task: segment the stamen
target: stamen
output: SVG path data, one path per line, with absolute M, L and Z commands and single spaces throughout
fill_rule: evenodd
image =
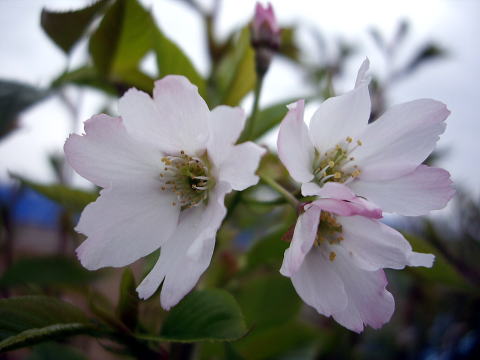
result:
M 177 196 L 178 202 L 172 202 L 172 206 L 180 205 L 184 209 L 198 205 L 208 198 L 208 191 L 214 184 L 209 176 L 209 170 L 202 159 L 188 155 L 182 150 L 179 155 L 164 156 L 160 159 L 165 165 L 164 172 L 160 173 L 160 178 L 162 182 L 160 189 L 163 191 L 171 191 Z
M 323 153 L 316 152 L 316 157 L 313 163 L 313 172 L 316 182 L 320 185 L 322 185 L 329 181 L 333 181 L 343 183 L 347 183 L 359 176 L 361 172 L 357 169 L 357 165 L 349 164 L 355 160 L 355 157 L 349 155 L 364 143 L 360 140 L 356 140 L 354 146 L 350 145 L 355 141 L 351 136 L 347 136 L 344 142 L 336 145 L 330 150 Z
M 331 251 L 329 255 L 329 259 L 332 263 L 334 261 L 336 257 L 336 253 L 332 251 L 332 253 Z

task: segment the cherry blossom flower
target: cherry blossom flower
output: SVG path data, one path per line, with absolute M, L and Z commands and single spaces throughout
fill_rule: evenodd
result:
M 319 198 L 303 206 L 304 211 L 298 218 L 290 246 L 285 252 L 284 259 L 280 272 L 285 276 L 290 277 L 297 292 L 304 301 L 325 316 L 331 316 L 339 323 L 352 331 L 361 332 L 366 324 L 378 328 L 388 322 L 394 311 L 394 298 L 386 289 L 387 282 L 383 268 L 401 269 L 407 266 L 420 266 L 431 267 L 434 259 L 433 255 L 413 252 L 409 243 L 400 233 L 379 221 L 382 216 L 381 210 L 364 199 L 358 197 L 345 185 L 333 182 L 328 182 L 316 192 Z
M 161 254 L 156 264 L 137 289 L 141 298 L 149 298 L 163 282 L 160 299 L 163 307 L 169 309 L 191 290 L 210 263 L 215 243 L 216 233 L 226 213 L 223 197 L 232 190 L 242 190 L 259 182 L 255 172 L 264 149 L 250 142 L 234 145 L 244 126 L 245 114 L 240 108 L 220 106 L 211 111 L 198 93 L 197 88 L 183 76 L 168 76 L 156 82 L 152 98 L 146 93 L 130 88 L 119 101 L 119 113 L 121 117 L 116 118 L 101 114 L 93 117 L 85 122 L 85 135 L 72 134 L 66 141 L 64 149 L 69 164 L 81 175 L 102 188 L 99 198 L 83 210 L 76 230 L 88 237 L 76 250 L 82 265 L 91 270 L 107 266 L 119 267 L 127 265 L 161 247 Z
M 289 106 L 289 111 L 281 125 L 278 140 L 278 151 L 280 158 L 287 168 L 291 176 L 298 182 L 317 184 L 319 189 L 328 182 L 336 182 L 344 184 L 353 190 L 356 195 L 363 197 L 379 206 L 383 211 L 411 216 L 424 215 L 430 211 L 443 208 L 454 194 L 449 173 L 442 169 L 421 165 L 433 150 L 438 139 L 445 129 L 445 120 L 450 113 L 444 104 L 430 99 L 415 100 L 391 107 L 373 123 L 368 124 L 370 113 L 370 99 L 366 74 L 370 63 L 366 59 L 360 68 L 354 90 L 340 96 L 330 98 L 323 102 L 313 116 L 308 129 L 303 120 L 304 103 L 302 99 Z M 310 191 L 306 196 L 314 194 Z
M 376 329 L 388 322 L 394 310 L 394 299 L 386 289 L 387 282 L 383 268 L 401 269 L 407 266 L 433 266 L 433 255 L 415 253 L 408 242 L 401 234 L 379 221 L 382 211 L 406 215 L 420 215 L 444 207 L 454 193 L 448 172 L 421 164 L 432 151 L 439 136 L 445 129 L 444 119 L 450 114 L 444 105 L 433 100 L 417 100 L 393 107 L 373 123 L 368 124 L 370 113 L 370 100 L 366 75 L 368 64 L 367 59 L 360 69 L 354 90 L 343 95 L 326 100 L 315 113 L 308 129 L 303 120 L 303 100 L 289 106 L 289 111 L 281 125 L 278 140 L 278 154 L 293 178 L 302 184 L 302 194 L 316 199 L 302 207 L 304 211 L 298 218 L 291 244 L 285 253 L 281 273 L 290 278 L 297 292 L 304 301 L 320 313 L 333 318 L 349 329 L 360 333 L 367 324 Z

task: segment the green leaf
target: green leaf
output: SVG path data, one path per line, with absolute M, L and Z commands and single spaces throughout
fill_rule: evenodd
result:
M 221 103 L 226 105 L 235 106 L 254 88 L 256 81 L 254 51 L 250 45 L 250 32 L 248 26 L 242 30 L 238 40 L 233 49 L 233 53 L 224 60 L 220 65 L 218 74 L 221 90 L 224 94 Z
M 44 343 L 33 347 L 32 351 L 26 360 L 58 360 L 56 359 L 65 360 L 87 360 L 87 358 L 83 355 L 76 349 L 68 346 L 55 343 Z
M 63 185 L 58 184 L 54 185 L 42 185 L 25 179 L 16 175 L 12 175 L 12 177 L 18 179 L 22 184 L 31 188 L 42 195 L 74 212 L 81 212 L 85 206 L 97 199 L 98 194 L 93 192 L 89 192 L 77 189 L 73 189 Z
M 153 21 L 149 12 L 144 9 L 136 0 L 117 0 L 108 10 L 102 20 L 98 28 L 90 38 L 89 49 L 95 65 L 97 69 L 108 77 L 113 78 L 133 69 L 137 68 L 139 62 L 151 47 L 153 25 Z
M 288 322 L 294 318 L 300 310 L 301 302 L 292 285 L 291 280 L 278 274 L 249 279 L 248 283 L 242 287 L 237 297 L 239 303 L 242 309 L 248 324 L 253 327 L 252 334 L 263 329 L 281 325 Z
M 286 27 L 281 29 L 281 40 L 280 45 L 279 54 L 284 56 L 295 62 L 299 62 L 300 55 L 300 51 L 296 43 L 295 38 L 296 33 L 297 29 L 294 27 Z
M 144 91 L 148 93 L 152 92 L 154 84 L 154 79 L 142 72 L 136 69 L 126 69 L 116 76 L 116 79 L 113 81 L 119 85 L 128 88 L 132 86 L 136 88 Z
M 254 122 L 253 127 L 251 139 L 253 140 L 257 139 L 279 124 L 286 114 L 288 110 L 286 106 L 296 101 L 292 99 L 292 100 L 282 102 L 275 104 L 260 111 L 257 114 Z
M 130 268 L 127 268 L 123 273 L 120 288 L 119 300 L 116 311 L 121 321 L 130 329 L 134 329 L 136 326 L 138 321 L 139 299 L 136 290 L 136 286 L 135 279 L 132 272 Z
M 101 12 L 109 0 L 100 0 L 85 8 L 79 10 L 63 12 L 56 12 L 43 9 L 41 15 L 41 25 L 43 29 L 48 35 L 65 53 L 69 53 L 74 46 L 85 33 L 88 27 Z
M 138 336 L 143 339 L 157 341 L 187 342 L 210 341 L 233 341 L 243 336 L 247 331 L 246 325 L 242 314 L 240 308 L 235 300 L 230 294 L 223 290 L 215 289 L 206 289 L 208 290 L 195 291 L 186 296 L 181 302 L 172 309 L 166 318 L 159 337 L 145 336 Z
M 117 95 L 117 91 L 114 86 L 101 75 L 95 67 L 91 66 L 84 66 L 79 68 L 62 74 L 52 82 L 52 87 L 58 87 L 69 84 L 74 84 L 80 86 L 86 86 L 95 88 L 105 92 L 112 95 Z
M 159 72 L 159 76 L 162 77 L 171 74 L 183 75 L 189 79 L 194 84 L 198 87 L 199 92 L 202 97 L 205 97 L 206 93 L 206 86 L 205 81 L 200 74 L 199 74 L 190 60 L 184 53 L 179 46 L 169 39 L 158 29 L 156 30 L 154 37 L 154 48 L 157 60 L 157 64 Z
M 93 325 L 81 310 L 68 303 L 59 300 L 55 298 L 43 296 L 27 296 L 0 300 L 0 352 L 26 346 L 32 345 L 44 341 L 77 334 L 88 333 L 95 329 Z
M 97 274 L 86 270 L 80 265 L 76 259 L 59 256 L 48 256 L 46 257 L 38 257 L 21 259 L 15 262 L 11 267 L 6 270 L 0 278 L 0 287 L 4 288 L 8 287 L 31 284 L 41 286 L 57 286 L 74 287 L 87 284 L 97 278 Z
M 49 95 L 48 91 L 41 89 L 22 83 L 12 81 L 0 80 L 0 139 L 14 129 L 16 121 L 20 113 L 36 103 L 44 99 Z

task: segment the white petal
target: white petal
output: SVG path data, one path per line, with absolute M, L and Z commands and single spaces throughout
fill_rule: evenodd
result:
M 204 271 L 205 271 L 209 264 L 212 256 L 215 243 L 215 238 L 205 239 L 204 244 L 198 257 L 194 259 L 186 255 L 187 251 L 198 233 L 202 230 L 202 219 L 203 207 L 186 210 L 182 213 L 179 227 L 175 233 L 162 248 L 159 259 L 154 267 L 137 288 L 140 298 L 145 299 L 151 296 L 158 288 L 164 280 L 161 292 L 161 303 L 163 308 L 168 310 L 179 302 L 187 293 L 191 291 Z
M 134 183 L 136 187 L 145 181 L 151 183 L 155 181 L 162 168 L 160 159 L 162 155 L 159 149 L 142 143 L 130 136 L 124 126 L 121 119 L 101 114 L 93 117 L 84 123 L 85 135 L 71 134 L 64 146 L 67 161 L 79 174 L 101 187 L 107 187 L 113 184 L 131 187 Z
M 289 106 L 289 111 L 281 123 L 277 143 L 278 153 L 281 160 L 288 170 L 293 179 L 299 182 L 307 182 L 313 179 L 312 169 L 313 161 L 315 155 L 313 146 L 308 135 L 308 130 L 303 120 L 304 104 L 304 100 L 300 100 Z
M 299 269 L 303 262 L 306 255 L 312 247 L 317 233 L 321 210 L 318 207 L 312 206 L 299 216 L 295 227 L 293 237 L 289 248 L 285 250 L 284 258 L 280 272 L 282 275 L 290 277 Z
M 336 219 L 342 226 L 342 231 L 344 239 L 340 244 L 347 250 L 350 261 L 354 262 L 359 267 L 365 270 L 370 271 L 378 270 L 384 268 L 402 269 L 409 264 L 409 257 L 412 251 L 411 247 L 407 240 L 398 232 L 386 225 L 378 221 L 369 219 L 362 216 L 357 216 L 343 217 L 341 216 Z
M 321 187 L 315 183 L 311 182 L 307 183 L 303 183 L 301 186 L 301 192 L 303 196 L 318 196 L 321 192 Z
M 362 171 L 358 179 L 364 180 L 383 180 L 392 179 L 410 173 L 422 163 L 433 150 L 438 139 L 445 129 L 444 121 L 450 113 L 444 104 L 430 99 L 420 99 L 392 107 L 388 110 L 376 121 L 370 124 L 361 138 L 363 145 L 358 147 L 352 154 L 356 159 L 356 163 Z
M 119 112 L 122 117 L 129 132 L 143 141 L 161 146 L 164 151 L 172 153 L 182 150 L 191 155 L 197 155 L 205 150 L 208 134 L 208 127 L 209 109 L 205 102 L 198 93 L 197 87 L 193 85 L 183 76 L 169 75 L 155 82 L 153 101 L 148 94 L 134 89 L 128 90 L 119 101 Z
M 401 269 L 407 266 L 419 266 L 432 267 L 434 255 L 417 253 L 413 252 L 410 243 L 405 239 L 401 233 L 377 220 L 370 219 L 362 216 L 357 216 L 343 217 L 341 216 L 336 219 L 342 226 L 342 231 L 344 240 L 339 243 L 345 250 L 351 262 L 355 263 L 357 267 L 369 271 L 374 271 L 384 268 Z
M 153 269 L 142 282 L 137 289 L 140 297 L 145 299 L 151 296 L 165 279 L 161 294 L 161 303 L 163 308 L 168 309 L 178 303 L 195 285 L 201 275 L 208 266 L 213 252 L 216 233 L 226 213 L 226 209 L 223 203 L 225 194 L 231 190 L 227 183 L 218 183 L 209 195 L 208 204 L 186 210 L 182 213 L 177 231 L 162 248 L 159 260 Z
M 244 111 L 240 107 L 219 106 L 212 110 L 209 120 L 209 126 L 210 136 L 208 140 L 207 148 L 209 156 L 218 167 L 225 161 L 229 161 L 231 157 L 230 153 L 240 134 L 244 126 L 246 118 Z
M 430 211 L 444 208 L 455 192 L 453 188 L 449 173 L 442 169 L 421 165 L 412 172 L 397 178 L 391 180 L 379 181 L 370 181 L 358 180 L 354 181 L 349 184 L 352 189 L 356 194 L 364 197 L 380 206 L 384 211 L 397 213 L 401 215 L 413 216 L 424 215 Z
M 422 253 L 412 252 L 409 257 L 409 266 L 413 266 L 417 267 L 419 266 L 431 268 L 433 265 L 435 259 L 434 255 Z
M 315 147 L 318 151 L 323 152 L 327 151 L 339 143 L 343 142 L 347 137 L 351 137 L 355 139 L 364 131 L 367 126 L 370 115 L 371 107 L 371 103 L 368 88 L 368 82 L 365 78 L 365 73 L 368 68 L 368 62 L 364 62 L 361 67 L 359 73 L 356 88 L 342 95 L 330 98 L 323 102 L 313 116 L 310 125 L 310 136 Z
M 332 265 L 332 263 L 319 248 L 313 248 L 307 255 L 304 260 L 300 269 L 291 276 L 292 282 L 297 292 L 304 302 L 313 307 L 320 313 L 327 316 L 343 311 L 347 305 L 347 298 L 343 283 Z
M 316 195 L 325 198 L 332 198 L 342 200 L 351 200 L 355 198 L 355 195 L 350 188 L 343 184 L 339 183 L 332 182 L 328 182 L 321 187 L 314 183 L 310 183 L 302 184 L 302 194 L 305 196 L 312 196 Z
M 214 189 L 210 192 L 207 205 L 202 212 L 200 224 L 195 238 L 187 250 L 187 255 L 193 259 L 199 258 L 203 252 L 203 247 L 205 246 L 205 242 L 212 238 L 215 238 L 216 234 L 225 216 L 227 211 L 224 204 L 225 195 L 232 190 L 229 183 L 220 182 L 216 184 Z
M 218 176 L 220 181 L 227 182 L 235 190 L 243 190 L 256 184 L 259 179 L 255 173 L 259 165 L 261 157 L 265 154 L 265 149 L 251 142 L 246 142 L 232 147 L 228 158 L 220 166 L 218 170 Z
M 89 204 L 82 213 L 76 230 L 88 237 L 77 249 L 77 254 L 83 266 L 91 270 L 97 269 L 101 267 L 110 266 L 118 267 L 126 265 L 158 249 L 172 234 L 176 228 L 179 211 L 179 206 L 172 206 L 172 202 L 176 199 L 172 194 L 164 194 L 156 188 L 133 187 L 128 190 L 112 188 L 102 190 L 100 197 L 93 203 Z
M 368 86 L 369 82 L 370 82 L 370 78 L 367 74 L 367 73 L 369 69 L 370 63 L 368 58 L 366 58 L 361 65 L 358 72 L 357 77 L 355 84 L 355 88 L 357 88 L 364 85 Z
M 348 256 L 342 249 L 338 249 L 336 257 L 332 264 L 336 271 L 343 281 L 348 301 L 345 309 L 333 314 L 333 318 L 342 325 L 351 330 L 360 333 L 366 324 L 377 329 L 389 321 L 393 313 L 395 306 L 393 296 L 386 289 L 387 281 L 383 270 L 373 271 L 365 271 L 358 268 L 349 260 Z

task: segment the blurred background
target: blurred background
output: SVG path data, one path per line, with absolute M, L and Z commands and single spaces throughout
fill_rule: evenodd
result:
M 480 166 L 477 158 L 480 153 L 480 121 L 477 109 L 480 91 L 480 2 L 475 0 L 369 1 L 344 1 L 272 0 L 272 4 L 282 30 L 282 44 L 265 77 L 259 109 L 270 110 L 276 121 L 257 132 L 259 142 L 275 152 L 276 127 L 283 114 L 284 105 L 301 97 L 307 98 L 306 119 L 310 118 L 322 99 L 352 88 L 358 67 L 366 56 L 370 59 L 372 79 L 373 121 L 390 105 L 421 98 L 432 98 L 444 102 L 451 111 L 446 130 L 429 162 L 450 171 L 458 194 L 447 208 L 422 219 L 389 217 L 385 220 L 405 232 L 415 249 L 436 253 L 437 261 L 433 270 L 410 270 L 402 273 L 389 271 L 390 288 L 397 301 L 397 309 L 391 323 L 378 331 L 368 330 L 362 335 L 353 334 L 301 305 L 288 282 L 275 273 L 284 250 L 275 243 L 291 224 L 293 215 L 287 211 L 244 203 L 237 206 L 224 227 L 214 263 L 220 269 L 207 274 L 205 284 L 225 287 L 235 295 L 245 313 L 247 323 L 257 323 L 250 337 L 227 346 L 207 343 L 199 345 L 193 354 L 198 358 L 298 359 L 478 359 L 480 343 L 479 285 L 480 281 Z M 102 20 L 102 14 L 93 20 L 85 36 L 66 50 L 57 45 L 41 26 L 42 9 L 64 11 L 84 8 L 93 2 L 80 0 L 1 0 L 0 5 L 0 148 L 0 198 L 2 209 L 1 272 L 0 287 L 5 297 L 13 294 L 52 293 L 87 307 L 78 292 L 64 289 L 65 283 L 76 280 L 81 288 L 91 284 L 112 302 L 116 301 L 120 271 L 112 270 L 98 279 L 79 268 L 73 255 L 78 241 L 72 231 L 79 210 L 96 196 L 92 185 L 79 177 L 63 162 L 62 146 L 69 133 L 82 131 L 82 122 L 100 111 L 116 114 L 116 101 L 127 87 L 136 86 L 148 91 L 152 80 L 166 74 L 161 65 L 158 49 L 144 51 L 138 60 L 139 75 L 109 76 L 94 58 L 95 75 L 91 74 L 90 37 Z M 240 60 L 229 70 L 228 59 L 238 57 L 236 50 L 242 46 L 242 30 L 252 19 L 256 1 L 212 0 L 140 0 L 140 4 L 150 12 L 164 36 L 176 44 L 191 62 L 201 78 L 218 80 L 218 87 L 208 85 L 209 105 L 215 106 L 221 98 L 223 68 L 236 73 L 240 83 L 250 81 L 252 69 L 242 70 Z M 82 340 L 74 344 L 88 358 L 105 358 L 107 351 L 101 346 Z M 249 114 L 253 101 L 252 86 L 229 98 L 231 105 L 241 105 Z M 265 315 L 269 293 L 284 298 L 285 309 Z M 35 348 L 33 352 L 9 353 L 12 358 L 46 358 L 49 348 Z M 280 178 L 285 175 L 273 156 L 266 166 Z M 138 280 L 147 265 L 135 263 L 134 272 Z M 31 273 L 34 265 L 45 271 L 44 277 Z M 286 223 L 267 233 L 261 228 L 266 224 L 273 226 Z M 65 278 L 57 279 L 59 268 L 66 272 Z

